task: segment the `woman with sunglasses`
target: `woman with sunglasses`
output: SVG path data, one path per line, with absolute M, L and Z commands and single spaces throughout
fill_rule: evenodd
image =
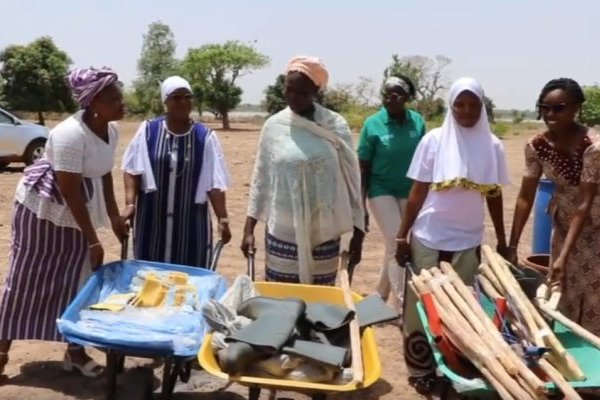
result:
M 402 312 L 405 282 L 405 270 L 399 267 L 394 258 L 396 246 L 395 240 L 405 208 L 412 181 L 406 175 L 416 148 L 426 131 L 424 119 L 415 111 L 406 108 L 406 103 L 414 97 L 415 89 L 411 80 L 403 76 L 392 76 L 385 81 L 382 92 L 383 106 L 381 110 L 367 118 L 362 129 L 358 147 L 358 153 L 361 169 L 363 200 L 366 210 L 366 199 L 369 198 L 369 208 L 385 240 L 385 253 L 376 292 L 386 301 L 391 290 L 398 310 Z
M 401 265 L 412 260 L 416 274 L 425 268 L 436 266 L 443 261 L 451 263 L 463 281 L 468 285 L 472 285 L 480 263 L 479 249 L 484 237 L 484 220 L 486 203 L 496 232 L 498 251 L 505 255 L 506 243 L 503 219 L 502 185 L 509 183 L 502 142 L 491 132 L 484 103 L 484 93 L 480 84 L 472 78 L 461 78 L 454 82 L 450 89 L 449 107 L 442 126 L 427 133 L 418 146 L 407 174 L 414 182 L 409 195 L 405 213 L 397 238 L 396 260 Z M 411 377 L 409 381 L 420 393 L 427 393 L 434 389 L 436 381 L 434 358 L 417 315 L 415 294 L 410 290 L 406 292 L 403 329 L 404 339 L 404 357 Z
M 125 152 L 123 160 L 125 191 L 125 207 L 122 213 L 123 217 L 134 222 L 134 255 L 136 259 L 204 267 L 209 266 L 212 246 L 212 229 L 208 201 L 217 217 L 220 239 L 227 244 L 231 238 L 226 206 L 225 191 L 230 183 L 226 162 L 216 133 L 200 123 L 193 121 L 190 117 L 192 109 L 192 90 L 190 84 L 181 77 L 174 76 L 166 79 L 161 86 L 161 98 L 166 108 L 166 114 L 153 120 L 143 122 Z
M 600 229 L 600 198 L 597 194 L 600 181 L 600 144 L 597 132 L 577 122 L 577 117 L 585 100 L 584 93 L 578 83 L 571 79 L 562 78 L 549 81 L 542 90 L 537 103 L 539 117 L 546 123 L 546 130 L 530 139 L 525 148 L 526 167 L 515 209 L 513 224 L 509 245 L 509 258 L 516 263 L 519 240 L 532 208 L 539 180 L 542 174 L 555 183 L 556 190 L 549 207 L 554 222 L 552 240 L 550 273 L 548 279 L 550 286 L 563 290 L 559 307 L 566 316 L 596 334 L 600 335 L 600 298 L 589 294 L 597 292 L 600 284 L 600 243 L 598 236 Z

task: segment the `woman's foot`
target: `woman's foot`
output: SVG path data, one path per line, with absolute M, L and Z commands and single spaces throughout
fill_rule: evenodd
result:
M 6 353 L 0 352 L 0 375 L 3 375 L 4 373 L 5 367 L 7 364 L 9 360 L 8 353 Z
M 65 355 L 63 366 L 63 370 L 70 372 L 76 370 L 86 377 L 95 378 L 99 377 L 104 372 L 104 368 L 98 364 L 90 357 L 86 353 L 84 348 L 79 346 L 69 346 Z
M 431 373 L 423 376 L 412 376 L 408 378 L 408 383 L 413 387 L 414 387 L 417 392 L 422 395 L 427 395 L 433 393 L 435 390 L 437 385 L 438 379 L 437 375 L 435 373 Z

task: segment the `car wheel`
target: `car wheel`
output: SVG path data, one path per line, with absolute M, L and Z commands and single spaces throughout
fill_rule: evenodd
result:
M 32 164 L 43 156 L 45 150 L 45 146 L 46 140 L 42 139 L 37 139 L 30 143 L 27 148 L 24 155 L 24 161 L 27 166 Z

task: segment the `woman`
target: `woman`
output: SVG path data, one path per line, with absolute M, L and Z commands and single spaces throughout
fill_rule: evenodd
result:
M 118 136 L 117 128 L 113 122 L 122 118 L 124 114 L 123 98 L 116 73 L 107 68 L 97 69 L 77 69 L 69 74 L 68 82 L 81 110 L 56 126 L 50 133 L 43 158 L 35 164 L 25 169 L 24 176 L 18 184 L 12 221 L 10 266 L 0 304 L 0 374 L 8 361 L 8 352 L 13 340 L 34 340 L 63 341 L 56 328 L 56 320 L 76 295 L 79 282 L 103 264 L 104 250 L 95 230 L 102 226 L 111 226 L 118 239 L 122 241 L 128 232 L 120 216 L 115 199 L 111 173 Z M 67 370 L 78 369 L 84 376 L 97 377 L 103 370 L 85 352 L 82 347 L 68 344 L 63 366 Z
M 588 294 L 597 292 L 600 282 L 600 251 L 598 236 L 600 221 L 600 198 L 597 194 L 600 181 L 600 144 L 597 132 L 578 123 L 577 117 L 585 100 L 583 92 L 578 83 L 571 79 L 562 78 L 549 81 L 541 92 L 537 105 L 539 115 L 546 123 L 546 130 L 530 139 L 525 147 L 526 168 L 516 205 L 510 239 L 509 258 L 516 262 L 519 241 L 533 204 L 539 179 L 543 175 L 555 182 L 556 190 L 549 207 L 554 223 L 553 228 L 550 273 L 548 279 L 551 286 L 558 286 L 562 291 L 559 307 L 565 315 L 596 335 L 600 335 L 600 303 L 597 297 Z
M 483 100 L 484 96 L 483 89 L 478 82 L 470 78 L 462 78 L 454 82 L 450 90 L 449 108 L 442 126 L 427 133 L 417 148 L 407 175 L 414 181 L 407 204 L 406 211 L 397 239 L 396 260 L 401 265 L 412 259 L 416 271 L 438 265 L 442 261 L 451 262 L 464 283 L 472 284 L 479 264 L 479 249 L 484 235 L 484 201 L 487 203 L 498 241 L 498 250 L 504 254 L 506 246 L 503 218 L 501 185 L 508 184 L 505 158 L 502 143 L 490 130 Z M 405 360 L 411 376 L 411 381 L 421 393 L 432 390 L 435 377 L 433 358 L 416 313 L 416 296 L 410 289 L 406 294 L 403 331 Z M 411 231 L 410 242 L 408 235 Z
M 358 149 L 362 177 L 363 201 L 368 197 L 370 210 L 385 240 L 385 252 L 377 292 L 386 301 L 391 288 L 398 311 L 402 313 L 405 282 L 405 270 L 396 264 L 394 256 L 396 247 L 395 239 L 399 228 L 412 182 L 406 175 L 413 155 L 420 140 L 425 133 L 425 122 L 419 113 L 406 108 L 406 102 L 415 96 L 414 84 L 407 77 L 401 76 L 387 78 L 384 84 L 383 95 L 383 109 L 366 119 L 361 133 Z
M 364 226 L 364 214 L 361 201 L 359 167 L 352 145 L 350 130 L 345 120 L 338 114 L 326 109 L 315 103 L 315 97 L 327 84 L 328 72 L 318 58 L 300 56 L 292 59 L 287 69 L 285 94 L 288 107 L 268 119 L 263 127 L 252 181 L 243 241 L 241 247 L 245 257 L 254 252 L 254 230 L 258 221 L 266 222 L 266 279 L 270 281 L 331 285 L 335 283 L 342 234 L 352 234 L 349 249 L 351 262 L 358 263 L 360 258 Z
M 204 267 L 210 266 L 212 239 L 211 219 L 208 204 L 209 199 L 216 216 L 222 241 L 227 244 L 231 237 L 226 206 L 225 191 L 230 183 L 224 156 L 216 133 L 202 124 L 190 119 L 192 108 L 192 90 L 190 84 L 181 77 L 174 76 L 166 79 L 161 85 L 161 98 L 166 108 L 166 115 L 147 122 L 143 122 L 125 152 L 123 160 L 126 205 L 122 213 L 123 217 L 128 220 L 134 219 L 134 254 L 136 259 Z

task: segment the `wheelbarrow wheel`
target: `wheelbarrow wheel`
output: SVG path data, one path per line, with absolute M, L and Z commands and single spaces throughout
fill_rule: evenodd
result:
M 139 400 L 153 400 L 154 384 L 154 377 L 153 370 L 148 368 L 142 367 L 136 367 L 131 373 L 130 380 L 133 382 L 132 387 L 139 388 L 132 399 Z
M 326 400 L 327 396 L 326 394 L 322 393 L 316 393 L 318 394 L 314 394 L 311 396 L 312 400 Z
M 162 400 L 170 400 L 173 394 L 177 380 L 183 372 L 181 362 L 170 358 L 166 358 L 164 364 L 163 378 L 162 387 Z

